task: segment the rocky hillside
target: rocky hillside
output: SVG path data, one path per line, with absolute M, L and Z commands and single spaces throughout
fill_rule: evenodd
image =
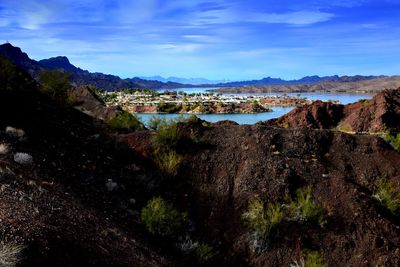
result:
M 370 100 L 361 100 L 355 103 L 346 105 L 335 104 L 320 101 L 298 108 L 279 118 L 261 123 L 269 126 L 277 126 L 287 128 L 295 127 L 321 129 L 335 129 L 351 132 L 358 132 L 381 133 L 387 131 L 400 132 L 400 89 L 394 90 L 386 90 L 376 95 Z
M 242 126 L 227 122 L 212 124 L 193 118 L 184 122 L 158 126 L 158 131 L 140 130 L 120 133 L 88 112 L 98 110 L 89 103 L 98 103 L 85 87 L 78 95 L 88 100 L 86 113 L 68 106 L 60 106 L 39 91 L 40 87 L 23 70 L 3 65 L 0 69 L 0 231 L 2 239 L 0 243 L 0 260 L 18 261 L 20 266 L 289 266 L 313 260 L 331 266 L 400 266 L 400 226 L 398 193 L 400 189 L 400 154 L 381 138 L 373 135 L 352 135 L 337 131 L 309 128 L 281 128 L 262 125 Z M 378 101 L 378 97 L 369 103 L 371 117 L 377 117 L 381 109 L 392 110 L 396 103 Z M 383 178 L 390 187 L 379 186 Z M 346 113 L 346 107 L 341 107 L 340 114 Z M 333 108 L 327 104 L 326 110 Z
M 196 227 L 192 235 L 210 244 L 216 251 L 216 258 L 227 266 L 289 266 L 300 261 L 306 251 L 317 251 L 329 266 L 396 266 L 400 265 L 399 240 L 400 229 L 398 213 L 392 214 L 374 196 L 377 191 L 376 182 L 383 177 L 393 183 L 397 191 L 400 189 L 400 154 L 381 138 L 367 135 L 350 135 L 345 133 L 326 130 L 302 129 L 279 129 L 261 125 L 243 126 L 226 123 L 205 126 L 200 122 L 189 125 L 181 125 L 186 133 L 190 133 L 197 142 L 187 144 L 178 151 L 183 157 L 183 161 L 169 187 L 165 187 L 166 194 L 172 197 L 180 208 L 189 212 Z M 293 218 L 289 213 L 284 212 L 283 218 L 279 225 L 262 240 L 257 239 L 243 217 L 253 199 L 260 199 L 264 203 L 277 205 L 284 210 L 290 206 L 290 199 L 294 199 L 299 189 L 305 189 L 308 185 L 312 189 L 310 197 L 321 207 L 326 222 L 322 227 L 316 222 Z M 124 137 L 133 149 L 144 156 L 152 155 L 148 139 L 141 134 L 131 134 Z

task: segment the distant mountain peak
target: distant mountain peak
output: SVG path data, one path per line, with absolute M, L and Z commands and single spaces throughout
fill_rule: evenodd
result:
M 56 56 L 58 57 L 53 57 L 48 59 L 40 60 L 39 63 L 42 66 L 46 68 L 53 69 L 62 69 L 68 72 L 77 73 L 81 73 L 85 71 L 77 67 L 70 63 L 69 59 L 65 56 Z
M 14 46 L 10 43 L 6 42 L 8 43 L 1 44 L 0 47 L 0 55 L 2 55 L 11 60 L 13 63 L 29 72 L 31 75 L 38 71 L 40 68 L 34 60 L 30 59 L 28 55 L 21 50 L 21 48 Z

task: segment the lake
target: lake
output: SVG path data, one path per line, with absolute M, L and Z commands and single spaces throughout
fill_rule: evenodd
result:
M 350 93 L 330 93 L 312 92 L 310 93 L 269 93 L 247 94 L 226 94 L 229 95 L 245 95 L 268 96 L 281 96 L 285 95 L 295 97 L 299 97 L 306 98 L 310 100 L 323 100 L 321 101 L 336 100 L 343 104 L 347 104 L 351 103 L 356 102 L 361 99 L 370 99 L 373 95 L 368 94 Z M 219 88 L 215 87 L 207 87 L 205 88 L 180 88 L 168 91 L 181 91 L 187 93 L 209 93 L 208 90 L 217 89 Z
M 211 122 L 215 122 L 223 120 L 229 120 L 234 121 L 240 124 L 254 124 L 260 121 L 263 121 L 279 117 L 287 113 L 293 109 L 293 107 L 275 107 L 272 112 L 259 113 L 251 114 L 196 114 L 198 118 Z M 143 123 L 147 124 L 152 117 L 155 116 L 161 117 L 169 119 L 181 117 L 189 117 L 193 114 L 145 114 L 135 114 Z
M 202 119 L 211 122 L 215 122 L 223 120 L 229 120 L 234 121 L 240 124 L 254 124 L 258 122 L 280 117 L 280 116 L 284 115 L 293 109 L 293 107 L 273 107 L 271 112 L 251 114 L 203 114 L 195 115 Z M 338 101 L 342 104 L 347 104 L 356 102 L 361 99 L 368 99 L 372 98 L 372 95 L 365 94 L 343 93 L 287 93 L 288 96 L 303 97 L 312 100 L 321 100 L 323 101 L 334 100 Z M 136 114 L 137 116 L 143 123 L 147 124 L 150 119 L 154 116 L 158 116 L 168 118 L 176 118 L 181 116 L 188 117 L 192 114 Z M 180 88 L 173 91 L 182 91 L 188 93 L 206 93 L 208 90 L 217 88 Z M 260 96 L 281 96 L 285 93 L 266 93 L 264 94 L 254 94 Z M 235 94 L 227 94 L 231 96 Z

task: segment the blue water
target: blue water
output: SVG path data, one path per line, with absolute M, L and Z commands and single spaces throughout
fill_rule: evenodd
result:
M 252 114 L 205 114 L 195 115 L 202 119 L 211 122 L 215 122 L 223 120 L 231 120 L 241 124 L 254 124 L 258 122 L 280 117 L 280 116 L 284 115 L 293 109 L 293 107 L 272 107 L 272 112 Z M 253 94 L 251 95 L 266 96 L 281 96 L 285 95 L 290 96 L 306 98 L 310 100 L 319 100 L 326 101 L 331 100 L 338 101 L 342 104 L 347 104 L 355 102 L 361 99 L 368 99 L 372 98 L 372 95 L 365 94 L 345 93 L 286 93 L 288 94 L 280 93 L 265 93 L 263 94 Z M 146 125 L 152 116 L 157 116 L 171 118 L 176 118 L 180 116 L 192 116 L 189 114 L 136 114 Z M 173 91 L 182 91 L 188 93 L 207 93 L 207 90 L 214 89 L 216 88 L 180 88 Z M 250 94 L 242 94 L 246 96 Z M 233 95 L 232 93 L 227 95 Z
M 251 114 L 197 114 L 195 115 L 199 118 L 210 122 L 215 122 L 223 120 L 229 120 L 234 121 L 240 124 L 254 124 L 260 121 L 263 121 L 279 117 L 287 113 L 293 109 L 292 107 L 274 107 L 272 112 L 261 113 Z M 140 113 L 142 114 L 134 114 L 146 125 L 153 116 L 163 117 L 169 119 L 174 118 L 185 117 L 189 117 L 193 115 L 189 114 L 146 114 Z
M 312 92 L 310 93 L 269 93 L 247 94 L 232 94 L 228 93 L 227 95 L 246 95 L 269 96 L 281 96 L 285 95 L 293 97 L 297 97 L 306 98 L 310 100 L 320 100 L 324 101 L 333 100 L 338 101 L 342 104 L 347 104 L 351 103 L 356 102 L 361 99 L 369 99 L 373 96 L 369 94 L 345 93 L 328 93 Z M 179 88 L 169 91 L 180 91 L 188 93 L 209 93 L 208 90 L 217 89 L 216 87 L 208 87 L 206 88 Z

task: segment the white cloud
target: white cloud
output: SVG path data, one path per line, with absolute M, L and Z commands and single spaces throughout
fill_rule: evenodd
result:
M 282 13 L 272 13 L 268 14 L 268 13 L 264 14 L 260 13 L 254 14 L 250 14 L 250 16 L 247 20 L 251 22 L 269 23 L 273 24 L 274 23 L 286 24 L 302 26 L 300 25 L 308 25 L 317 23 L 324 22 L 331 20 L 334 16 L 333 14 L 325 12 L 315 11 L 296 11 L 298 12 Z

